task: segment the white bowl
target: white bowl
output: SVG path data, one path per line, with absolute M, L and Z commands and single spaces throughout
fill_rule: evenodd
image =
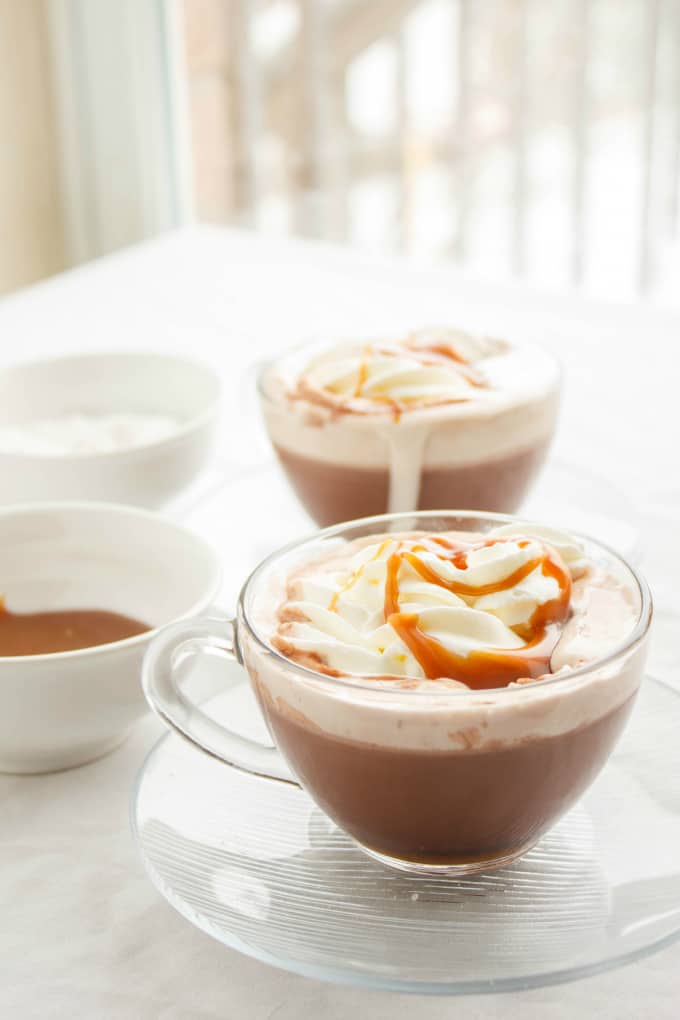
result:
M 140 666 L 146 647 L 160 626 L 206 611 L 217 592 L 220 574 L 217 558 L 209 544 L 191 532 L 149 511 L 105 504 L 59 503 L 10 507 L 0 510 L 0 588 L 11 611 L 26 612 L 66 609 L 104 609 L 135 617 L 152 626 L 150 632 L 108 644 L 74 651 L 27 656 L 0 657 L 0 771 L 43 772 L 75 766 L 100 756 L 119 745 L 146 707 L 140 684 Z
M 159 508 L 195 480 L 209 458 L 215 440 L 221 387 L 217 374 L 209 367 L 193 360 L 153 353 L 110 353 L 77 355 L 16 364 L 0 370 L 0 429 L 74 415 L 149 414 L 169 416 L 178 423 L 166 437 L 104 452 L 72 453 L 10 452 L 0 448 L 0 503 L 70 499 L 100 500 Z

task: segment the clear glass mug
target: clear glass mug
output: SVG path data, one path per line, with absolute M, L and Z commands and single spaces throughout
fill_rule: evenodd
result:
M 652 610 L 649 589 L 641 576 L 614 552 L 591 539 L 583 539 L 588 555 L 602 562 L 638 594 L 640 614 L 631 632 L 612 653 L 590 665 L 537 683 L 479 691 L 430 687 L 405 690 L 359 677 L 332 678 L 293 663 L 270 645 L 272 594 L 301 563 L 329 555 L 356 538 L 393 531 L 488 531 L 513 520 L 510 516 L 462 512 L 379 516 L 331 528 L 272 554 L 251 574 L 241 592 L 236 620 L 201 619 L 172 625 L 158 635 L 147 652 L 143 670 L 144 692 L 153 709 L 173 728 L 205 752 L 237 768 L 275 780 L 301 784 L 321 809 L 367 852 L 394 867 L 424 873 L 468 873 L 501 866 L 526 852 L 586 790 L 606 761 L 627 720 L 642 677 Z M 230 731 L 189 700 L 181 689 L 182 663 L 206 647 L 244 664 L 276 747 L 267 747 Z
M 293 378 L 330 344 L 305 344 L 262 366 L 257 376 L 260 407 L 269 438 L 290 484 L 309 515 L 321 527 L 371 515 L 455 507 L 462 509 L 484 507 L 490 511 L 509 513 L 517 510 L 541 469 L 554 434 L 558 414 L 561 383 L 560 364 L 545 350 L 529 344 L 514 348 L 521 365 L 514 367 L 518 377 L 537 381 L 519 394 L 508 393 L 504 399 L 486 402 L 469 401 L 411 410 L 395 419 L 391 412 L 367 414 L 336 414 L 289 400 L 283 380 Z

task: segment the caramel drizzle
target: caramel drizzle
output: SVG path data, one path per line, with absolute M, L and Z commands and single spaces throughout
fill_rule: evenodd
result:
M 453 344 L 441 343 L 434 343 L 430 345 L 418 347 L 406 344 L 406 348 L 409 354 L 423 365 L 430 365 L 445 364 L 453 361 L 456 365 L 459 372 L 471 386 L 483 388 L 487 385 L 482 375 L 474 370 L 469 361 L 457 350 Z M 389 353 L 389 349 L 385 349 L 384 353 Z
M 359 399 L 362 395 L 363 388 L 367 380 L 368 374 L 368 362 L 364 360 L 360 363 L 357 380 L 353 396 Z
M 365 397 L 363 393 L 363 389 L 368 379 L 368 360 L 363 360 L 360 365 L 352 400 L 368 401 L 374 404 L 382 404 L 391 410 L 395 422 L 399 421 L 404 407 L 404 403 L 386 395 L 376 395 Z M 369 358 L 374 352 L 374 348 L 366 347 L 366 357 Z
M 441 355 L 442 358 L 453 360 L 460 364 L 468 364 L 467 360 L 456 349 L 453 344 L 440 343 L 436 343 L 420 349 L 436 355 Z
M 550 671 L 551 657 L 559 636 L 558 625 L 569 616 L 571 600 L 571 576 L 560 555 L 551 546 L 543 546 L 541 555 L 532 558 L 501 580 L 483 584 L 468 584 L 461 580 L 444 578 L 415 554 L 429 552 L 463 570 L 468 569 L 468 557 L 471 551 L 517 539 L 490 539 L 465 546 L 436 534 L 414 543 L 403 542 L 387 559 L 384 592 L 384 619 L 395 631 L 419 664 L 427 679 L 446 677 L 462 681 L 476 691 L 505 686 L 514 680 L 525 678 L 533 679 Z M 538 567 L 546 577 L 553 577 L 559 584 L 556 598 L 537 606 L 528 622 L 511 627 L 525 644 L 519 649 L 483 649 L 460 655 L 420 629 L 418 613 L 403 613 L 400 607 L 399 573 L 406 561 L 423 579 L 465 599 L 507 591 Z M 331 598 L 328 609 L 336 613 L 338 599 L 355 585 L 368 565 L 381 557 L 390 540 L 386 540 Z M 518 542 L 519 548 L 526 548 L 530 543 L 525 539 Z
M 452 344 L 440 343 L 434 343 L 430 345 L 417 346 L 407 343 L 404 347 L 404 351 L 422 366 L 443 365 L 454 363 L 459 373 L 471 386 L 483 388 L 487 385 L 482 375 L 473 368 L 470 363 Z M 371 352 L 397 357 L 404 352 L 397 348 L 387 346 L 371 348 Z
M 384 607 L 385 620 L 391 626 L 422 668 L 426 678 L 435 679 L 446 677 L 462 681 L 474 690 L 500 687 L 520 678 L 535 678 L 550 671 L 550 658 L 558 637 L 558 626 L 570 613 L 571 577 L 559 554 L 549 546 L 543 546 L 543 554 L 533 558 L 501 581 L 477 586 L 443 578 L 414 553 L 423 550 L 434 551 L 439 558 L 450 560 L 459 570 L 467 569 L 469 551 L 509 539 L 492 539 L 465 547 L 452 543 L 440 536 L 416 546 L 401 546 L 388 557 Z M 510 589 L 539 566 L 545 576 L 554 578 L 558 585 L 558 595 L 535 609 L 528 623 L 511 628 L 526 643 L 519 649 L 481 649 L 462 655 L 448 648 L 437 639 L 421 630 L 417 613 L 405 613 L 400 610 L 399 571 L 405 561 L 424 579 L 462 597 L 476 597 Z M 522 540 L 519 547 L 527 547 L 528 541 Z
M 325 403 L 337 414 L 352 412 L 357 413 L 369 413 L 378 405 L 382 405 L 391 412 L 396 423 L 403 413 L 413 405 L 432 406 L 443 404 L 468 402 L 468 396 L 453 398 L 401 400 L 385 395 L 366 395 L 364 391 L 368 381 L 369 359 L 377 353 L 396 358 L 405 352 L 422 366 L 441 365 L 454 363 L 460 375 L 474 388 L 486 388 L 487 384 L 482 375 L 450 344 L 442 343 L 419 347 L 406 342 L 402 350 L 395 346 L 365 346 L 364 357 L 359 366 L 351 397 L 339 397 L 328 389 L 316 390 L 300 380 L 296 391 L 290 395 L 292 400 L 311 400 Z

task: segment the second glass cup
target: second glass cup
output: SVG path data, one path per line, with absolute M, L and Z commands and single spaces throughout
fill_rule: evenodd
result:
M 556 359 L 536 345 L 514 345 L 444 330 L 445 344 L 438 333 L 413 334 L 418 347 L 373 343 L 307 344 L 263 366 L 258 385 L 261 407 L 268 434 L 287 477 L 302 504 L 318 525 L 326 526 L 374 514 L 451 508 L 514 512 L 521 503 L 543 462 L 555 430 L 559 403 L 560 373 Z M 472 349 L 474 345 L 486 354 L 467 363 L 440 352 Z

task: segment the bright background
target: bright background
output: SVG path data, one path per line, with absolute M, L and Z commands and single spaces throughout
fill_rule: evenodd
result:
M 263 232 L 318 237 L 380 252 L 402 252 L 423 263 L 456 262 L 484 280 L 518 278 L 537 288 L 567 292 L 572 288 L 615 300 L 680 301 L 680 0 L 20 0 L 0 0 L 0 222 L 4 244 L 0 253 L 0 293 L 192 220 L 252 227 Z

